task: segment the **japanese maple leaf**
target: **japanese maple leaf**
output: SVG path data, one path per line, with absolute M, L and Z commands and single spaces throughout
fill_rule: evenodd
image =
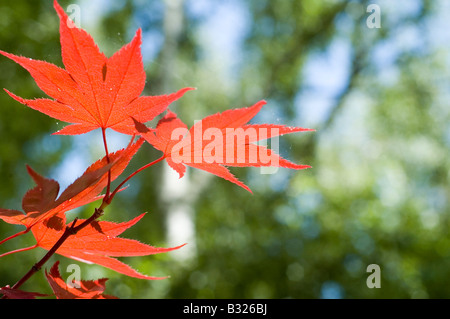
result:
M 97 128 L 109 128 L 125 134 L 131 134 L 134 130 L 134 125 L 130 115 L 142 122 L 150 121 L 165 110 L 169 104 L 180 98 L 187 91 L 192 88 L 185 88 L 173 94 L 157 96 L 140 96 L 144 88 L 146 76 L 144 70 L 140 48 L 141 42 L 141 30 L 139 29 L 131 42 L 123 47 L 112 56 L 108 58 L 100 51 L 93 39 L 86 31 L 75 26 L 61 7 L 55 0 L 54 5 L 60 19 L 60 34 L 62 58 L 65 69 L 49 63 L 18 56 L 2 51 L 0 53 L 16 62 L 29 71 L 39 87 L 49 96 L 54 99 L 41 99 L 29 100 L 21 98 L 6 90 L 8 94 L 19 102 L 56 119 L 73 124 L 67 126 L 54 134 L 74 135 L 86 133 Z
M 0 294 L 4 294 L 7 298 L 12 299 L 35 299 L 35 297 L 42 297 L 47 296 L 49 295 L 35 292 L 29 292 L 17 289 L 12 289 L 10 286 L 0 287 Z
M 108 268 L 131 277 L 150 280 L 163 279 L 167 277 L 154 277 L 141 274 L 126 264 L 113 257 L 143 256 L 167 252 L 181 248 L 184 244 L 177 247 L 167 248 L 160 248 L 151 246 L 132 239 L 121 238 L 117 236 L 138 222 L 145 214 L 141 215 L 127 222 L 119 223 L 104 221 L 94 221 L 90 224 L 73 235 L 69 236 L 58 249 L 56 253 L 72 259 L 88 263 L 94 263 Z M 66 217 L 64 213 L 59 213 L 35 225 L 31 230 L 36 240 L 36 245 L 10 252 L 15 253 L 21 251 L 29 250 L 40 247 L 49 251 L 63 234 L 66 226 Z M 77 225 L 81 224 L 85 220 L 78 220 Z M 67 226 L 73 226 L 71 221 Z
M 263 145 L 256 145 L 255 142 L 294 132 L 307 131 L 313 131 L 310 129 L 270 124 L 247 124 L 261 109 L 266 102 L 262 100 L 251 107 L 229 110 L 211 115 L 196 123 L 188 130 L 186 125 L 172 112 L 168 111 L 166 116 L 160 120 L 155 131 L 151 131 L 144 125 L 135 119 L 136 130 L 143 138 L 157 149 L 163 152 L 168 165 L 180 174 L 180 179 L 184 174 L 186 169 L 185 165 L 204 170 L 234 183 L 251 192 L 249 188 L 231 173 L 226 166 L 233 166 L 237 167 L 250 166 L 258 167 L 267 166 L 284 167 L 292 169 L 302 169 L 309 168 L 309 165 L 299 165 L 284 159 L 274 152 Z
M 59 183 L 54 180 L 46 178 L 40 175 L 28 166 L 27 167 L 28 172 L 35 182 L 36 186 L 25 194 L 22 200 L 22 207 L 25 213 L 16 210 L 0 209 L 0 218 L 6 222 L 12 224 L 24 225 L 26 229 L 1 241 L 0 244 L 19 235 L 26 233 L 35 225 L 44 219 L 60 213 L 64 213 L 87 204 L 103 197 L 103 195 L 99 195 L 106 186 L 108 182 L 108 172 L 110 169 L 111 181 L 115 180 L 125 169 L 133 156 L 143 144 L 144 140 L 140 139 L 136 142 L 131 144 L 125 148 L 109 155 L 109 164 L 106 156 L 93 164 L 78 178 L 58 197 L 59 189 Z
M 58 268 L 59 264 L 59 260 L 51 267 L 50 272 L 45 271 L 45 275 L 57 299 L 117 299 L 117 297 L 109 295 L 104 294 L 105 287 L 106 281 L 109 279 L 105 278 L 94 280 L 86 280 L 74 281 L 69 286 L 62 278 Z

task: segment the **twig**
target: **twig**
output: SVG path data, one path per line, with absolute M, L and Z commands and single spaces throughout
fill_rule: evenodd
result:
M 98 218 L 103 214 L 103 210 L 96 208 L 92 216 L 79 225 L 75 227 L 76 223 L 79 219 L 75 218 L 70 226 L 66 226 L 65 230 L 63 234 L 59 239 L 40 261 L 33 265 L 29 271 L 11 288 L 13 289 L 17 289 L 25 283 L 28 279 L 42 268 L 42 267 L 51 257 L 57 250 L 70 236 L 75 234 L 82 229 Z M 5 299 L 6 295 L 1 298 Z

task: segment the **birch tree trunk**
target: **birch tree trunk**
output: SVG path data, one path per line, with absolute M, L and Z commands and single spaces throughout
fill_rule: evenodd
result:
M 185 243 L 189 244 L 177 251 L 173 252 L 173 256 L 184 261 L 193 257 L 196 255 L 195 231 L 195 225 L 193 220 L 192 199 L 189 191 L 192 187 L 189 177 L 188 170 L 181 180 L 178 174 L 164 162 L 162 176 L 162 185 L 160 197 L 166 214 L 167 240 L 169 245 L 179 245 Z M 179 38 L 182 32 L 183 24 L 183 0 L 164 0 L 165 8 L 163 31 L 165 39 L 162 50 L 161 63 L 161 71 L 160 79 L 163 92 L 167 93 L 176 90 L 174 86 L 174 76 L 176 72 L 178 44 Z

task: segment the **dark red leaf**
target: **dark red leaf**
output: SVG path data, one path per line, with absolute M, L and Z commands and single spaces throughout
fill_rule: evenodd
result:
M 104 294 L 105 287 L 106 281 L 109 279 L 105 278 L 94 280 L 86 280 L 74 281 L 68 285 L 62 278 L 58 268 L 59 264 L 58 261 L 51 267 L 50 272 L 45 271 L 46 278 L 50 285 L 57 299 L 117 299 L 117 297 L 109 295 Z
M 7 298 L 12 299 L 34 299 L 37 297 L 42 297 L 47 296 L 49 295 L 35 292 L 27 292 L 22 290 L 14 289 L 13 290 L 10 286 L 0 287 L 0 294 L 4 294 Z

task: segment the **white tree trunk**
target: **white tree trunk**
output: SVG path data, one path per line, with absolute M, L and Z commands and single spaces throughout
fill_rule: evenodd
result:
M 175 257 L 184 261 L 196 256 L 195 230 L 195 225 L 193 221 L 193 212 L 191 206 L 192 199 L 188 191 L 192 188 L 189 178 L 189 172 L 180 180 L 178 174 L 164 162 L 162 177 L 162 185 L 160 197 L 166 214 L 167 239 L 169 245 L 173 246 L 187 243 L 187 245 L 181 249 L 170 253 Z M 166 94 L 175 90 L 173 82 L 176 72 L 178 40 L 183 28 L 183 0 L 164 0 L 165 7 L 164 24 L 164 31 L 165 41 L 162 49 L 161 64 L 161 77 L 163 93 Z

